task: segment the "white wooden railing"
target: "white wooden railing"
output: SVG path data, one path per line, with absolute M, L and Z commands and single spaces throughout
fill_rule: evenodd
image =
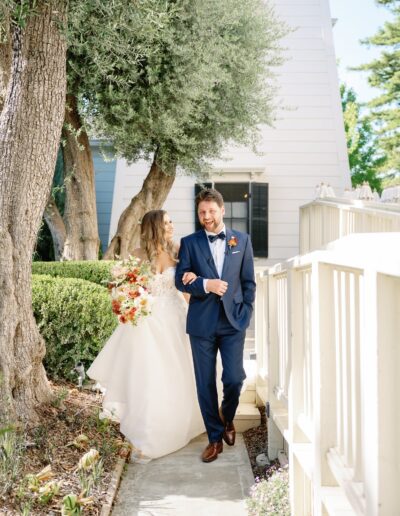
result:
M 314 515 L 365 515 L 396 516 L 400 511 L 400 233 L 351 235 L 341 240 L 329 250 L 313 252 L 257 273 L 256 324 L 256 340 L 260 389 L 267 383 L 267 398 L 269 405 L 268 434 L 268 452 L 270 459 L 275 458 L 281 448 L 289 453 L 292 512 L 293 516 Z
M 300 208 L 300 254 L 304 254 L 314 250 L 320 249 L 330 242 L 352 233 L 389 232 L 400 232 L 400 204 L 385 204 L 359 200 L 328 198 L 316 200 Z

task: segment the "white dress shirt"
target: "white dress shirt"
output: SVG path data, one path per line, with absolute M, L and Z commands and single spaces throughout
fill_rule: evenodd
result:
M 219 278 L 221 278 L 225 256 L 226 244 L 226 239 L 216 238 L 213 243 L 208 240 L 209 235 L 213 236 L 217 234 L 215 233 L 205 231 L 210 249 Z M 203 284 L 204 290 L 208 293 L 206 286 L 208 279 L 204 279 Z M 225 224 L 218 233 L 224 232 L 226 236 L 226 229 Z

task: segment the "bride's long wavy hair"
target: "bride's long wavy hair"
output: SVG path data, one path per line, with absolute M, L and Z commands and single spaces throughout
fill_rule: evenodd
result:
M 141 225 L 140 245 L 143 251 L 144 250 L 153 269 L 155 268 L 155 260 L 162 250 L 163 251 L 167 252 L 173 262 L 177 262 L 177 257 L 173 242 L 169 241 L 165 238 L 165 230 L 164 217 L 167 211 L 163 210 L 153 210 L 146 213 L 142 218 Z

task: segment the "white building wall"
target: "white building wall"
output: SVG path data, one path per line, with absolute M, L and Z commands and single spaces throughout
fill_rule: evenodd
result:
M 280 109 L 274 128 L 263 127 L 259 149 L 261 156 L 255 155 L 247 148 L 229 147 L 224 154 L 230 160 L 213 162 L 216 172 L 213 178 L 216 182 L 249 181 L 269 182 L 269 260 L 261 260 L 260 264 L 270 264 L 287 259 L 299 252 L 299 207 L 314 198 L 315 185 L 322 181 L 330 183 L 339 196 L 350 183 L 350 179 L 332 32 L 332 25 L 328 0 L 274 0 L 277 14 L 294 30 L 282 42 L 288 61 L 278 70 L 279 103 L 287 109 Z M 194 230 L 194 210 L 193 206 L 194 182 L 192 178 L 178 177 L 165 205 L 175 223 L 177 239 Z M 149 168 L 148 164 L 141 162 L 128 167 L 124 161 L 119 160 L 117 167 L 110 235 L 114 234 L 119 216 L 133 195 L 138 191 Z

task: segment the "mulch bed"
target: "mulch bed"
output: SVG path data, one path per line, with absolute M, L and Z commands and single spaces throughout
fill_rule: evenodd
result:
M 258 479 L 269 478 L 280 466 L 278 461 L 271 461 L 270 465 L 262 467 L 257 465 L 256 458 L 259 455 L 267 451 L 268 436 L 266 416 L 265 411 L 265 407 L 259 407 L 261 418 L 261 422 L 260 426 L 250 429 L 243 433 L 243 437 L 245 442 L 251 465 L 254 477 Z
M 107 490 L 116 464 L 120 456 L 126 457 L 129 453 L 129 447 L 119 432 L 117 424 L 99 417 L 101 405 L 101 396 L 89 389 L 80 390 L 69 384 L 52 384 L 55 396 L 51 405 L 42 407 L 39 412 L 39 422 L 31 429 L 14 433 L 20 442 L 15 458 L 18 464 L 14 481 L 9 481 L 7 493 L 5 492 L 4 475 L 0 478 L 0 515 L 60 515 L 63 497 L 71 493 L 84 497 L 89 496 L 88 504 L 84 506 L 84 514 L 96 515 L 100 514 L 101 506 L 105 501 Z M 77 468 L 81 457 L 91 449 L 97 449 L 103 462 L 97 474 L 98 482 L 90 490 L 89 494 L 82 493 L 82 479 Z M 61 483 L 60 491 L 49 502 L 39 501 L 40 493 L 29 487 L 28 474 L 36 474 L 50 464 L 54 476 L 50 479 Z M 47 481 L 41 481 L 38 486 L 42 487 Z M 88 474 L 92 471 L 89 467 Z
M 129 453 L 129 448 L 119 432 L 118 424 L 99 418 L 101 407 L 101 395 L 89 389 L 78 389 L 70 384 L 51 384 L 55 397 L 51 405 L 42 407 L 39 411 L 39 421 L 35 427 L 23 432 L 19 431 L 20 447 L 15 459 L 18 463 L 16 479 L 10 482 L 6 493 L 0 481 L 0 516 L 32 515 L 39 516 L 60 515 L 63 497 L 71 493 L 78 495 L 82 493 L 82 489 L 77 468 L 80 459 L 90 449 L 97 449 L 103 462 L 103 467 L 98 484 L 91 488 L 90 494 L 91 500 L 89 504 L 84 506 L 84 514 L 93 515 L 100 514 L 116 463 L 121 456 L 126 457 Z M 256 462 L 256 457 L 267 450 L 267 428 L 264 408 L 260 408 L 261 418 L 261 425 L 246 431 L 243 435 L 255 479 L 268 478 L 280 465 L 275 461 L 266 467 L 259 467 Z M 26 475 L 38 473 L 50 464 L 54 477 L 50 480 L 61 481 L 60 491 L 47 503 L 39 502 L 39 493 L 29 489 Z M 88 439 L 75 440 L 82 435 Z

